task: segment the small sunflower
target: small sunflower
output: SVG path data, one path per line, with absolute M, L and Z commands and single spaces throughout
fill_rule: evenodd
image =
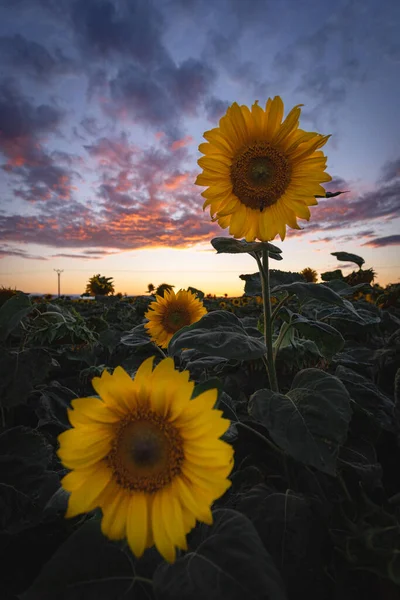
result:
M 231 302 L 233 306 L 237 306 L 235 307 L 241 306 L 241 300 L 238 298 L 233 298 Z
M 213 408 L 217 397 L 217 389 L 207 390 L 191 401 L 194 383 L 189 381 L 189 371 L 177 372 L 171 358 L 164 359 L 153 369 L 153 356 L 142 363 L 133 380 L 120 366 L 111 375 L 105 370 L 100 378 L 94 377 L 92 384 L 101 399 L 90 397 L 72 400 L 72 409 L 68 411 L 72 428 L 60 435 L 58 454 L 63 464 L 71 471 L 61 480 L 62 487 L 70 493 L 66 518 L 72 517 L 101 507 L 103 514 L 101 524 L 103 534 L 114 541 L 126 538 L 134 555 L 140 557 L 145 549 L 155 545 L 164 558 L 171 563 L 176 559 L 176 547 L 186 550 L 186 536 L 197 520 L 212 524 L 211 504 L 231 486 L 228 478 L 233 465 L 233 448 L 218 438 L 229 428 L 229 421 L 221 417 L 222 412 Z
M 229 227 L 229 233 L 236 238 L 245 238 L 248 242 L 256 240 L 269 241 L 279 234 L 282 240 L 286 237 L 286 225 L 299 230 L 297 218 L 309 220 L 310 216 L 309 206 L 318 204 L 315 195 L 325 194 L 325 189 L 319 184 L 332 180 L 326 172 L 326 156 L 319 150 L 330 137 L 299 129 L 300 105 L 293 108 L 282 123 L 284 107 L 280 96 L 268 100 L 264 111 L 257 102 L 250 108 L 234 103 L 220 120 L 219 127 L 203 133 L 207 143 L 200 144 L 199 149 L 205 156 L 197 161 L 203 172 L 196 178 L 196 184 L 209 187 L 201 193 L 206 199 L 203 209 L 210 205 L 211 216 L 223 228 Z
M 250 300 L 248 297 L 245 296 L 241 298 L 242 307 L 243 306 L 247 306 L 249 304 Z
M 219 307 L 223 309 L 226 309 L 228 305 L 227 304 L 226 302 L 222 301 L 219 303 Z
M 163 348 L 167 348 L 171 339 L 176 332 L 183 327 L 189 325 L 198 321 L 207 311 L 202 302 L 190 291 L 181 290 L 176 294 L 172 289 L 164 291 L 164 297 L 156 296 L 156 300 L 149 305 L 149 310 L 145 313 L 145 317 L 150 321 L 144 325 L 154 342 Z

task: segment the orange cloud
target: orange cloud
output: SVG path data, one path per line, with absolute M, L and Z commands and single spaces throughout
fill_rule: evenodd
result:
M 171 150 L 175 151 L 181 148 L 185 147 L 189 145 L 193 142 L 193 137 L 189 135 L 186 135 L 185 137 L 179 140 L 174 141 L 170 146 Z
M 171 191 L 171 190 L 175 190 L 180 187 L 188 180 L 189 174 L 187 173 L 185 174 L 180 174 L 173 176 L 169 177 L 164 183 L 164 188 Z

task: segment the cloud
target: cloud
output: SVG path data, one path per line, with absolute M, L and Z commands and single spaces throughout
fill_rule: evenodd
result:
M 56 107 L 48 104 L 33 105 L 18 89 L 13 80 L 6 80 L 0 87 L 0 151 L 6 156 L 6 161 L 2 166 L 3 171 L 9 173 L 14 189 L 14 195 L 27 201 L 32 202 L 48 200 L 55 198 L 69 199 L 74 188 L 71 175 L 76 174 L 70 168 L 75 158 L 67 153 L 58 151 L 49 152 L 45 150 L 42 144 L 43 137 L 56 133 L 64 117 L 64 112 Z
M 383 247 L 395 245 L 400 245 L 400 235 L 391 235 L 389 236 L 385 236 L 377 238 L 375 238 L 361 245 L 365 246 L 378 247 Z
M 25 259 L 32 260 L 40 260 L 44 261 L 48 259 L 39 255 L 34 255 L 25 251 L 25 250 L 12 247 L 3 244 L 0 248 L 0 259 L 8 257 L 13 257 L 13 256 Z
M 111 104 L 106 107 L 108 114 L 115 115 L 126 114 L 137 124 L 150 126 L 158 130 L 163 130 L 171 140 L 176 140 L 182 137 L 182 121 L 185 116 L 196 116 L 198 109 L 206 100 L 216 76 L 215 71 L 208 65 L 201 61 L 194 59 L 187 59 L 179 65 L 172 63 L 152 71 L 147 70 L 141 65 L 133 64 L 119 69 L 118 73 L 110 82 L 110 92 Z
M 69 258 L 78 259 L 95 260 L 103 258 L 104 256 L 103 254 L 99 255 L 91 254 L 90 255 L 84 254 L 61 253 L 60 253 L 51 256 L 51 258 Z
M 189 148 L 182 143 L 172 152 L 169 145 L 139 149 L 130 143 L 125 135 L 115 138 L 100 138 L 96 143 L 84 146 L 92 160 L 97 164 L 100 174 L 95 188 L 96 202 L 82 204 L 71 198 L 66 202 L 61 199 L 54 199 L 45 205 L 38 205 L 36 215 L 0 215 L 0 238 L 10 243 L 37 243 L 39 238 L 41 244 L 55 248 L 75 248 L 86 251 L 80 254 L 81 258 L 100 255 L 99 248 L 104 252 L 120 250 L 131 250 L 156 246 L 185 247 L 206 242 L 219 231 L 218 225 L 210 222 L 209 217 L 201 212 L 202 203 L 198 188 L 193 183 L 196 175 L 185 166 Z
M 382 166 L 382 175 L 378 180 L 374 189 L 358 194 L 352 191 L 348 194 L 344 194 L 330 199 L 319 199 L 317 206 L 311 208 L 312 218 L 310 222 L 305 225 L 305 231 L 311 233 L 318 231 L 326 232 L 369 225 L 363 236 L 375 235 L 371 227 L 371 220 L 377 224 L 391 221 L 399 217 L 400 178 L 393 178 L 391 174 L 398 161 L 393 161 Z M 344 189 L 351 190 L 353 186 L 351 182 L 347 182 L 339 177 L 334 177 L 332 181 L 324 187 L 328 190 L 335 191 Z M 322 238 L 321 241 L 328 241 L 330 238 Z
M 382 168 L 382 174 L 380 180 L 382 183 L 390 182 L 395 179 L 400 177 L 400 158 L 394 159 L 396 160 L 386 162 Z
M 225 113 L 227 109 L 231 104 L 231 102 L 220 99 L 212 95 L 205 100 L 204 106 L 207 119 L 212 123 L 216 124 L 219 120 Z
M 16 34 L 11 36 L 4 36 L 0 37 L 0 60 L 3 66 L 5 65 L 10 68 L 10 74 L 16 70 L 43 82 L 48 82 L 51 77 L 58 75 L 63 75 L 78 72 L 78 65 L 71 59 L 66 57 L 60 49 L 56 49 L 52 54 L 47 48 L 41 44 L 31 40 L 20 34 Z
M 124 0 L 117 2 L 105 0 L 76 0 L 70 3 L 71 17 L 74 31 L 85 52 L 100 57 L 111 57 L 118 55 L 134 60 L 147 67 L 158 65 L 170 61 L 161 41 L 164 20 L 156 4 L 150 0 L 140 0 L 136 1 Z

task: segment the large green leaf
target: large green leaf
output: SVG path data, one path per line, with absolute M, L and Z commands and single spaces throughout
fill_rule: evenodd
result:
M 129 331 L 123 333 L 120 340 L 121 344 L 132 347 L 136 348 L 147 345 L 152 344 L 152 341 L 147 330 L 144 326 L 144 324 L 140 324 Z
M 350 368 L 339 365 L 334 373 L 345 385 L 352 399 L 371 415 L 372 415 L 383 430 L 396 431 L 395 414 L 395 406 L 394 401 L 385 394 L 370 380 Z
M 332 289 L 323 284 L 296 282 L 280 285 L 273 288 L 271 292 L 285 291 L 289 293 L 289 295 L 296 295 L 302 303 L 308 300 L 316 300 L 325 303 L 336 305 L 345 308 L 354 314 L 358 314 L 351 303 L 345 300 L 337 293 Z
M 19 426 L 0 433 L 0 531 L 14 534 L 32 526 L 42 519 L 44 507 L 59 486 L 59 477 L 48 469 L 53 456 L 53 451 L 46 438 L 37 431 L 26 427 Z
M 23 318 L 31 312 L 32 306 L 29 296 L 23 293 L 19 293 L 8 299 L 0 308 L 0 341 L 5 341 L 11 332 L 16 328 Z
M 234 254 L 239 253 L 260 253 L 263 251 L 268 251 L 270 258 L 277 260 L 282 260 L 282 256 L 279 254 L 283 251 L 276 246 L 267 242 L 247 242 L 244 240 L 239 240 L 228 237 L 218 237 L 212 239 L 211 243 L 218 253 L 230 253 Z
M 295 376 L 290 391 L 285 395 L 273 392 L 267 389 L 259 390 L 251 397 L 249 409 L 251 415 L 267 427 L 272 438 L 278 445 L 297 460 L 335 476 L 337 455 L 340 447 L 345 441 L 351 416 L 350 397 L 345 387 L 338 378 L 317 369 L 305 369 Z
M 323 322 L 309 319 L 299 314 L 293 313 L 286 308 L 286 312 L 289 316 L 291 325 L 306 338 L 313 340 L 317 345 L 320 351 L 324 357 L 330 358 L 342 349 L 345 341 L 341 333 L 331 326 Z M 289 319 L 285 316 L 285 320 Z
M 46 350 L 39 348 L 33 348 L 21 351 L 9 351 L 0 348 L 0 372 L 2 375 L 0 378 L 0 406 L 5 407 L 14 406 L 25 403 L 29 395 L 33 390 L 36 385 L 42 383 L 45 379 L 51 367 L 52 363 L 50 354 Z
M 321 516 L 314 506 L 319 504 L 317 500 L 311 500 L 312 494 L 304 495 L 289 489 L 281 492 L 262 483 L 255 485 L 249 490 L 238 494 L 238 510 L 248 516 L 255 526 L 260 537 L 265 547 L 279 567 L 287 588 L 288 598 L 323 598 L 315 578 L 315 573 L 324 568 L 324 557 L 323 548 L 326 543 L 327 533 L 325 527 L 321 527 L 322 523 Z M 313 564 L 313 569 L 308 568 L 309 564 Z M 310 596 L 310 588 L 313 592 Z
M 184 327 L 174 334 L 168 346 L 168 353 L 174 357 L 179 351 L 185 348 L 192 348 L 209 355 L 232 359 L 247 360 L 258 358 L 266 354 L 266 347 L 261 339 L 249 336 L 239 319 L 234 314 L 224 311 L 214 311 L 205 315 L 197 322 L 189 326 Z
M 336 256 L 339 261 L 347 261 L 356 263 L 360 268 L 365 262 L 365 260 L 361 257 L 357 255 L 351 253 L 343 252 L 332 252 L 331 255 Z
M 163 563 L 158 566 L 153 578 L 156 600 L 241 600 L 245 599 L 250 600 L 285 600 L 286 596 L 283 583 L 271 557 L 265 549 L 254 527 L 248 518 L 236 511 L 225 509 L 214 510 L 214 522 L 212 526 L 200 525 L 191 538 L 188 552 L 171 565 Z
M 122 600 L 132 600 L 136 598 L 137 586 L 144 585 L 135 579 L 135 561 L 133 556 L 128 557 L 121 546 L 109 541 L 101 532 L 100 523 L 93 519 L 88 521 L 70 536 L 59 548 L 46 564 L 32 586 L 21 596 L 21 600 Z M 150 592 L 152 587 L 147 584 Z

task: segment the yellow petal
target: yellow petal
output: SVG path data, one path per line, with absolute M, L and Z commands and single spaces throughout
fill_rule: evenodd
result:
M 71 404 L 73 410 L 68 409 L 68 417 L 72 426 L 87 425 L 99 423 L 113 423 L 120 420 L 120 415 L 116 412 L 109 409 L 102 400 L 92 397 L 88 397 L 86 398 L 79 398 L 72 401 Z
M 127 539 L 130 547 L 135 556 L 139 558 L 141 557 L 146 547 L 146 543 L 148 535 L 148 505 L 146 495 L 140 492 L 133 493 L 129 503 L 127 521 Z
M 101 525 L 102 533 L 111 540 L 120 540 L 126 537 L 126 528 L 129 503 L 129 495 L 122 491 L 116 485 L 108 486 L 108 487 L 102 498 L 102 504 L 101 506 L 103 514 Z
M 104 467 L 102 468 L 99 467 L 90 474 L 87 479 L 85 484 L 72 492 L 68 501 L 68 508 L 66 514 L 66 518 L 71 518 L 77 515 L 93 510 L 100 505 L 100 500 L 102 493 L 111 479 L 112 474 L 110 469 Z
M 57 453 L 60 459 L 66 467 L 71 469 L 78 468 L 87 468 L 104 458 L 109 453 L 114 435 L 113 430 L 104 426 L 83 427 L 83 426 L 78 428 L 68 430 L 62 433 L 58 438 L 60 446 Z
M 168 562 L 172 563 L 175 561 L 176 553 L 175 547 L 169 538 L 165 529 L 164 516 L 162 510 L 162 492 L 157 492 L 154 497 L 152 508 L 152 530 L 155 544 L 159 552 Z
M 267 104 L 266 111 L 268 106 L 268 114 L 266 124 L 266 137 L 267 141 L 271 140 L 277 131 L 281 123 L 283 115 L 284 109 L 282 100 L 278 95 L 272 101 L 269 106 Z
M 171 487 L 163 490 L 161 497 L 161 504 L 166 532 L 173 544 L 183 550 L 187 550 L 187 545 L 183 519 L 182 510 L 178 501 L 173 492 Z

